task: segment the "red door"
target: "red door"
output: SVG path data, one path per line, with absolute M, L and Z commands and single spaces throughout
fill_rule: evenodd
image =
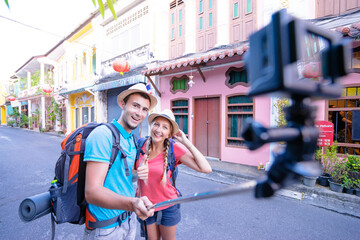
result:
M 204 156 L 219 158 L 220 156 L 220 100 L 217 96 L 216 97 L 197 99 L 195 101 L 194 117 L 195 121 L 195 145 Z

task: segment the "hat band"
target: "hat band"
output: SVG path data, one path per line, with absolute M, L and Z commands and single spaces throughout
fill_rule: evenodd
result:
M 165 114 L 161 114 L 161 116 L 163 116 L 173 121 L 170 116 L 169 116 Z

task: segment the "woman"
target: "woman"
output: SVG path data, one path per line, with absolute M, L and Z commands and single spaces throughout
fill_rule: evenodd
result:
M 138 187 L 137 196 L 147 196 L 152 203 L 157 203 L 178 197 L 177 190 L 170 181 L 172 172 L 167 170 L 168 166 L 168 153 L 170 146 L 170 138 L 174 138 L 178 143 L 173 143 L 173 148 L 175 159 L 175 167 L 182 163 L 191 168 L 199 172 L 206 173 L 210 173 L 212 169 L 209 163 L 196 147 L 189 141 L 185 135 L 179 128 L 172 111 L 167 109 L 159 113 L 152 113 L 148 118 L 151 127 L 150 136 L 146 141 L 142 149 L 145 154 L 140 157 L 136 164 L 135 168 L 138 169 Z M 153 240 L 157 240 L 161 238 L 166 240 L 175 239 L 176 228 L 181 218 L 179 205 L 175 205 L 155 209 L 155 213 L 153 217 L 146 219 L 146 224 L 148 239 Z

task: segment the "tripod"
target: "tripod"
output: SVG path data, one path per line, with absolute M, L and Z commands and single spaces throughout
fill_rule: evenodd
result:
M 308 99 L 302 95 L 292 95 L 290 106 L 284 108 L 285 116 L 288 124 L 282 128 L 266 128 L 254 121 L 249 122 L 242 135 L 246 143 L 250 150 L 254 150 L 266 143 L 275 142 L 286 142 L 286 148 L 284 152 L 276 156 L 275 159 L 268 172 L 265 179 L 257 182 L 255 189 L 255 197 L 259 198 L 264 197 L 269 197 L 273 195 L 275 191 L 289 184 L 300 175 L 303 176 L 314 177 L 320 175 L 321 171 L 319 164 L 315 163 L 313 156 L 317 145 L 318 131 L 314 125 L 316 108 L 311 106 L 307 103 Z

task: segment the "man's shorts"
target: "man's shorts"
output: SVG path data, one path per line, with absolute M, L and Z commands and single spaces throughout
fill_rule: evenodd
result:
M 148 225 L 152 224 L 156 222 L 157 225 L 161 225 L 166 226 L 168 227 L 177 225 L 180 222 L 181 218 L 180 205 L 178 204 L 165 209 L 155 212 L 153 216 L 148 218 L 145 220 L 147 225 Z

